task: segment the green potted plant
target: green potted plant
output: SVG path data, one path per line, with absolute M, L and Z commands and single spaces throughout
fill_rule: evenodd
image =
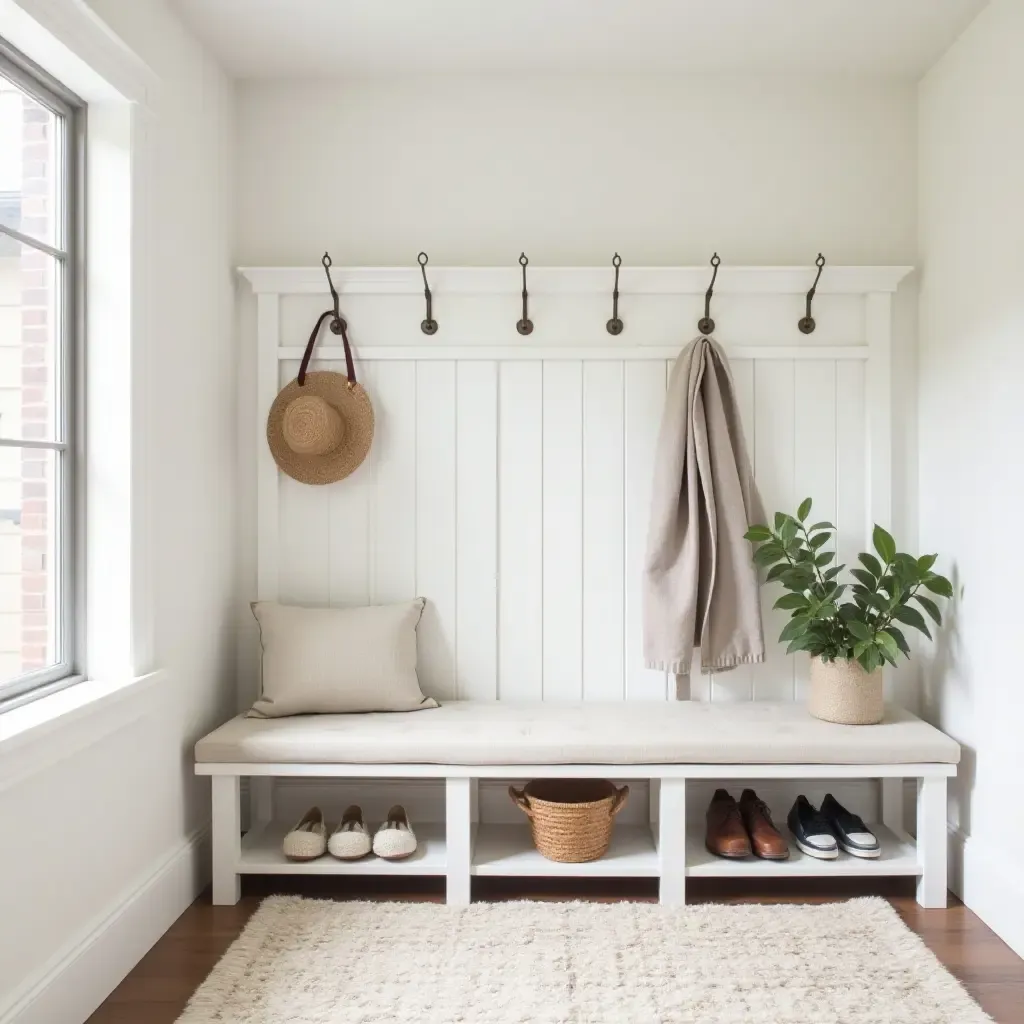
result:
M 910 657 L 910 648 L 902 628 L 907 625 L 931 637 L 925 615 L 939 626 L 942 614 L 930 594 L 951 598 L 953 589 L 948 579 L 932 571 L 937 555 L 912 556 L 898 551 L 891 535 L 876 524 L 872 537 L 875 554 L 864 552 L 858 555 L 859 566 L 850 570 L 850 582 L 839 581 L 847 566 L 835 564 L 835 552 L 826 550 L 836 529 L 829 521 L 805 525 L 813 504 L 809 497 L 800 504 L 796 516 L 776 512 L 773 527 L 754 523 L 745 535 L 756 546 L 754 563 L 768 569 L 766 581 L 780 583 L 787 592 L 773 605 L 790 613 L 790 620 L 778 639 L 787 645 L 787 653 L 806 652 L 811 656 L 810 713 L 819 719 L 846 724 L 875 724 L 883 718 L 882 665 L 896 665 L 899 654 Z

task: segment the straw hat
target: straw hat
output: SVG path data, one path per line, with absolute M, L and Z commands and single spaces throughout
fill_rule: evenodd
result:
M 294 479 L 304 484 L 323 485 L 343 479 L 352 473 L 366 458 L 372 442 L 374 430 L 374 414 L 368 395 L 356 378 L 344 321 L 335 314 L 330 328 L 343 337 L 348 375 L 326 371 L 306 372 L 316 338 L 323 321 L 331 314 L 329 310 L 319 318 L 310 337 L 297 378 L 283 388 L 272 403 L 267 422 L 267 436 L 270 449 L 279 468 Z

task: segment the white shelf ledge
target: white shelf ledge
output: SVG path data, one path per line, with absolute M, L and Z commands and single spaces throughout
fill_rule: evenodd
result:
M 615 826 L 610 850 L 599 860 L 583 863 L 560 863 L 549 860 L 535 850 L 528 825 L 495 825 L 483 824 L 477 828 L 471 874 L 479 876 L 526 876 L 539 877 L 562 876 L 587 877 L 655 877 L 659 875 L 659 863 L 651 830 L 645 826 Z
M 443 824 L 425 824 L 416 828 L 418 849 L 410 858 L 399 861 L 387 861 L 371 854 L 359 861 L 341 861 L 328 854 L 314 861 L 300 862 L 290 861 L 282 854 L 282 840 L 292 823 L 273 822 L 247 833 L 242 839 L 241 852 L 236 869 L 239 874 L 308 875 L 444 875 L 446 870 L 445 828 Z
M 904 835 L 899 835 L 882 825 L 870 825 L 870 829 L 878 838 L 882 847 L 881 857 L 874 859 L 860 858 L 841 852 L 837 860 L 827 861 L 811 857 L 799 851 L 787 830 L 781 830 L 790 842 L 791 854 L 787 861 L 768 861 L 752 857 L 739 860 L 727 859 L 714 856 L 704 847 L 704 829 L 698 826 L 688 830 L 687 849 L 687 875 L 691 877 L 828 877 L 921 875 L 921 868 L 913 840 Z

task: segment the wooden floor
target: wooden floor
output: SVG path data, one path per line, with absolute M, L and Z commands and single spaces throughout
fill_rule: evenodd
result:
M 189 908 L 89 1020 L 88 1024 L 173 1024 L 191 995 L 243 928 L 265 894 L 284 892 L 331 898 L 443 900 L 443 880 L 354 878 L 306 879 L 247 879 L 242 901 L 235 907 L 213 907 L 207 893 Z M 869 891 L 862 880 L 778 880 L 767 895 L 763 882 L 707 880 L 690 881 L 687 894 L 690 901 L 749 902 L 821 902 L 871 894 L 886 895 L 908 926 L 918 934 L 998 1024 L 1024 1024 L 1024 963 L 969 910 L 954 900 L 948 910 L 923 910 L 914 900 L 912 882 L 903 879 L 873 880 Z M 479 879 L 474 881 L 474 899 L 610 899 L 655 900 L 654 880 L 523 880 Z

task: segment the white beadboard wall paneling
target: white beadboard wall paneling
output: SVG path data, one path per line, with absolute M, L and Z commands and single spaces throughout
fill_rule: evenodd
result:
M 623 362 L 594 361 L 583 364 L 583 574 L 583 697 L 587 700 L 616 700 L 624 698 L 624 618 L 625 614 L 624 541 L 625 510 L 624 505 L 624 366 Z
M 642 652 L 642 576 L 655 452 L 669 368 L 692 335 L 708 279 L 705 268 L 667 268 L 623 274 L 620 308 L 627 330 L 616 338 L 605 333 L 610 278 L 605 268 L 531 268 L 529 283 L 535 332 L 525 339 L 515 334 L 520 280 L 505 268 L 443 269 L 430 277 L 441 332 L 431 339 L 421 334 L 422 286 L 417 270 L 351 269 L 339 274 L 360 376 L 375 403 L 376 433 L 370 457 L 349 479 L 323 488 L 304 487 L 279 474 L 264 449 L 265 413 L 280 384 L 294 376 L 311 319 L 324 307 L 321 269 L 246 270 L 257 292 L 258 412 L 258 597 L 300 603 L 345 605 L 427 598 L 419 633 L 420 672 L 424 691 L 442 699 L 673 699 L 677 680 L 644 667 Z M 713 310 L 731 367 L 748 446 L 767 512 L 794 508 L 807 493 L 815 498 L 812 518 L 836 522 L 840 559 L 847 560 L 867 543 L 872 517 L 884 518 L 890 500 L 889 297 L 906 268 L 827 268 L 815 307 L 818 330 L 808 338 L 795 331 L 811 276 L 805 268 L 721 268 Z M 806 684 L 806 663 L 786 656 L 775 640 L 787 617 L 771 610 L 778 588 L 764 589 L 768 662 L 707 677 L 696 666 L 683 693 L 700 700 L 800 699 Z M 343 351 L 324 335 L 314 367 L 344 370 Z
M 865 392 L 868 427 L 868 509 L 871 522 L 865 526 L 865 550 L 873 550 L 870 541 L 874 522 L 891 530 L 892 494 L 892 411 L 891 294 L 869 294 L 866 299 L 866 319 L 865 330 L 870 356 L 867 366 L 867 384 Z M 892 670 L 883 665 L 884 682 L 887 699 L 895 699 L 895 682 Z
M 795 437 L 794 471 L 795 477 L 794 491 L 798 503 L 809 495 L 814 499 L 807 525 L 826 520 L 835 524 L 837 503 L 836 490 L 837 467 L 836 454 L 836 362 L 796 362 L 795 366 L 794 395 Z M 804 656 L 794 658 L 796 700 L 806 699 L 809 682 L 809 659 Z M 779 594 L 782 588 L 773 584 L 772 593 Z M 824 572 L 835 563 L 819 568 Z M 795 514 L 795 507 L 786 510 Z M 823 550 L 833 550 L 830 545 Z
M 330 531 L 330 502 L 314 487 L 302 484 L 282 474 L 280 489 L 280 515 L 282 530 L 279 544 L 280 560 L 280 601 L 289 604 L 325 606 L 331 602 L 329 543 Z
M 277 539 L 278 583 L 279 592 L 273 596 L 289 604 L 329 605 L 331 597 L 328 548 L 330 527 L 330 508 L 321 488 L 302 484 L 282 473 L 278 474 L 275 465 L 275 477 L 279 477 L 276 488 L 278 509 L 272 509 L 270 519 L 279 522 L 280 535 Z M 278 388 L 296 376 L 299 364 L 287 361 L 281 363 Z M 367 549 L 364 539 L 362 543 L 364 559 Z
M 870 518 L 867 499 L 868 485 L 867 437 L 865 427 L 865 364 L 848 363 L 836 366 L 836 464 L 837 506 L 835 523 L 837 527 L 837 553 L 839 562 L 851 568 L 857 565 L 856 557 L 868 536 L 866 528 Z
M 770 518 L 779 510 L 794 511 L 797 503 L 795 485 L 795 438 L 796 420 L 795 363 L 791 360 L 763 360 L 755 363 L 755 429 L 754 444 L 757 479 L 766 514 Z M 778 587 L 764 586 L 761 590 L 762 611 L 766 642 L 766 662 L 754 667 L 754 698 L 761 700 L 789 700 L 794 698 L 795 661 L 776 640 L 789 617 L 772 607 L 780 592 Z
M 748 449 L 748 453 L 756 478 L 755 423 L 754 361 L 750 359 L 735 359 L 730 362 L 736 396 Z M 753 684 L 755 665 L 740 665 L 730 671 L 712 674 L 711 679 L 711 700 L 725 702 L 745 701 L 753 699 Z M 770 643 L 775 637 L 766 637 L 766 642 Z
M 628 361 L 625 368 L 625 611 L 626 663 L 625 683 L 627 699 L 662 700 L 669 696 L 667 673 L 646 669 L 643 656 L 642 581 L 649 513 L 649 500 L 655 462 L 655 451 L 667 384 L 664 361 Z
M 499 422 L 499 697 L 506 699 L 539 700 L 543 698 L 544 572 L 543 391 L 543 364 L 539 359 L 526 362 L 507 362 L 500 365 Z
M 374 486 L 372 529 L 373 533 L 371 585 L 372 603 L 385 604 L 408 600 L 416 595 L 416 493 L 417 409 L 416 364 L 410 360 L 388 364 L 386 371 L 378 364 L 363 368 L 369 393 L 376 396 L 374 438 L 369 459 L 372 465 Z
M 442 700 L 456 697 L 456 632 L 457 610 L 456 555 L 457 548 L 456 403 L 456 365 L 453 361 L 416 362 L 416 594 L 428 598 L 418 629 L 418 670 L 424 693 Z
M 279 595 L 279 547 L 280 529 L 278 488 L 280 475 L 266 440 L 267 414 L 281 386 L 279 375 L 285 369 L 279 365 L 279 350 L 281 346 L 280 297 L 276 294 L 262 293 L 257 298 L 257 379 L 256 428 L 257 440 L 257 600 L 276 600 Z
M 330 581 L 330 603 L 337 606 L 359 607 L 370 603 L 373 591 L 371 562 L 375 541 L 373 532 L 374 488 L 374 462 L 368 459 L 343 481 L 325 486 L 329 515 L 327 557 Z M 363 364 L 360 380 L 369 387 L 370 364 Z
M 456 634 L 457 696 L 462 699 L 495 699 L 497 695 L 498 648 L 497 613 L 498 591 L 497 566 L 498 539 L 497 504 L 497 431 L 498 413 L 497 362 L 473 360 L 460 362 L 457 367 L 456 416 Z
M 582 663 L 583 583 L 582 548 L 583 499 L 582 424 L 583 417 L 582 366 L 580 362 L 546 361 L 543 365 L 543 453 L 543 695 L 545 700 L 580 700 L 583 695 Z

